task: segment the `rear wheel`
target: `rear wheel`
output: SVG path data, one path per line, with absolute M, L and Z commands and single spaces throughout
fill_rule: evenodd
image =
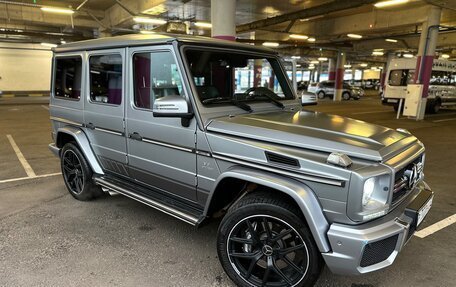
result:
M 436 99 L 436 100 L 431 101 L 430 105 L 428 107 L 428 111 L 433 114 L 435 114 L 439 112 L 441 106 L 441 102 L 440 99 Z
M 324 99 L 326 95 L 325 96 L 325 92 L 321 91 L 320 92 L 319 91 L 317 95 L 319 99 Z
M 79 149 L 74 143 L 67 143 L 63 148 L 61 154 L 61 169 L 65 184 L 68 190 L 73 197 L 79 200 L 86 201 L 94 198 L 102 194 L 101 189 L 92 182 L 92 177 L 93 173 L 89 165 L 84 156 Z
M 220 261 L 225 271 L 232 280 L 239 286 L 313 286 L 321 271 L 322 261 L 319 251 L 304 220 L 298 216 L 299 212 L 293 205 L 264 193 L 254 193 L 247 196 L 230 209 L 220 225 L 217 241 L 217 248 Z
M 349 100 L 350 98 L 350 93 L 346 92 L 345 91 L 342 95 L 342 98 L 345 100 Z

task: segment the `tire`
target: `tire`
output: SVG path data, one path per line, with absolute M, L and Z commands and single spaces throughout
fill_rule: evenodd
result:
M 429 112 L 433 114 L 435 114 L 439 112 L 441 106 L 441 102 L 438 98 L 437 100 L 432 101 L 429 107 Z
M 317 93 L 318 98 L 320 99 L 324 99 L 326 96 L 325 92 L 323 91 L 321 91 Z
M 255 286 L 313 286 L 320 274 L 323 262 L 320 253 L 304 220 L 295 206 L 264 192 L 257 192 L 248 195 L 231 207 L 219 226 L 217 241 L 218 256 L 222 266 L 232 281 L 238 286 L 246 287 Z
M 75 143 L 70 142 L 70 143 L 65 144 L 61 152 L 61 169 L 64 181 L 65 184 L 70 194 L 77 200 L 86 201 L 96 198 L 102 194 L 101 188 L 93 183 L 92 178 L 93 173 L 87 161 Z
M 345 92 L 341 94 L 343 95 L 342 96 L 343 100 L 350 100 L 350 93 L 346 92 Z

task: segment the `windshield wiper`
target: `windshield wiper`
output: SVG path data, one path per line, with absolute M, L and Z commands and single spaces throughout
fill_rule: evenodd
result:
M 248 112 L 252 112 L 253 111 L 250 106 L 244 103 L 238 101 L 231 98 L 221 97 L 217 97 L 215 98 L 211 98 L 203 100 L 202 101 L 203 104 L 220 103 L 229 103 L 242 109 Z

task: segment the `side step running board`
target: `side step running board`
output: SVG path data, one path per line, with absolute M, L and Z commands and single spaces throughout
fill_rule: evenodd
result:
M 174 217 L 194 226 L 200 225 L 198 224 L 201 223 L 202 219 L 196 217 L 164 204 L 134 192 L 126 188 L 120 186 L 103 177 L 94 177 L 93 179 L 95 183 L 101 186 L 112 190 L 123 195 L 156 209 Z

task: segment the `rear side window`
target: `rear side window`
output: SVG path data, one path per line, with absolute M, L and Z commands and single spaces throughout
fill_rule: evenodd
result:
M 79 100 L 81 95 L 81 83 L 82 59 L 78 56 L 73 57 L 56 58 L 55 62 L 54 77 L 54 96 L 60 98 Z
M 90 76 L 90 98 L 92 102 L 120 105 L 122 100 L 122 57 L 118 54 L 112 54 L 110 55 L 101 55 L 91 56 L 89 60 Z
M 134 87 L 134 103 L 137 108 L 151 109 L 153 104 L 154 100 L 165 96 L 176 95 L 182 95 L 182 84 L 175 60 L 171 52 L 148 52 L 144 53 L 138 53 L 134 54 L 133 59 Z

